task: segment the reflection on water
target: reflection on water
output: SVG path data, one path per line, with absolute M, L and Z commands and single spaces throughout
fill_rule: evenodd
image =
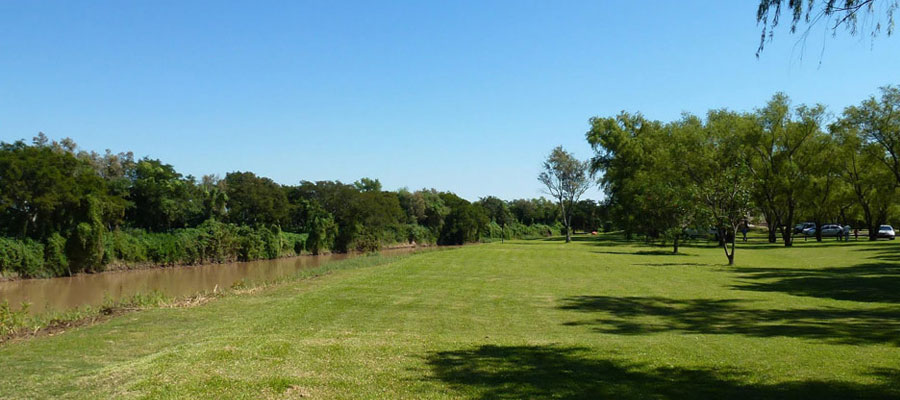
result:
M 12 307 L 18 308 L 22 302 L 31 303 L 30 311 L 37 314 L 46 311 L 59 311 L 87 305 L 101 305 L 106 296 L 118 299 L 152 291 L 158 291 L 168 296 L 185 296 L 216 288 L 229 288 L 235 281 L 265 281 L 292 274 L 300 270 L 316 267 L 325 263 L 350 258 L 356 255 L 332 254 L 331 255 L 307 256 L 248 262 L 120 271 L 46 279 L 37 279 L 0 282 L 0 302 L 7 300 Z M 381 251 L 382 255 L 393 255 L 414 252 L 417 248 L 402 248 Z

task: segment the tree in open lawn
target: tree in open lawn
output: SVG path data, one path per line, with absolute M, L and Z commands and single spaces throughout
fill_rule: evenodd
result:
M 900 184 L 900 87 L 892 86 L 880 87 L 881 97 L 877 98 L 873 96 L 864 101 L 860 105 L 847 107 L 842 115 L 841 124 L 853 127 L 867 144 L 877 144 L 877 146 L 865 146 L 866 150 L 871 152 L 874 159 L 883 164 L 892 172 L 898 184 Z
M 841 208 L 846 202 L 849 187 L 841 175 L 842 166 L 840 149 L 833 137 L 826 135 L 818 135 L 813 139 L 811 150 L 816 156 L 812 157 L 807 161 L 806 168 L 814 173 L 808 174 L 800 186 L 799 194 L 801 209 L 804 210 L 805 219 L 815 223 L 816 227 L 815 237 L 817 241 L 822 242 L 822 226 L 826 223 L 836 221 L 841 217 Z M 845 218 L 841 218 L 841 223 L 846 223 Z
M 609 212 L 614 224 L 620 229 L 624 230 L 625 236 L 630 239 L 633 234 L 642 233 L 648 236 L 656 236 L 654 221 L 644 215 L 648 210 L 643 207 L 646 203 L 637 198 L 643 194 L 642 181 L 639 176 L 650 164 L 646 137 L 656 135 L 662 128 L 661 122 L 648 120 L 641 115 L 622 112 L 616 116 L 607 118 L 595 117 L 590 119 L 591 128 L 586 134 L 586 138 L 594 151 L 594 156 L 591 160 L 591 174 L 595 176 L 599 175 L 598 181 L 605 194 L 610 207 Z
M 702 124 L 697 117 L 687 117 L 682 121 L 664 125 L 656 121 L 645 121 L 641 115 L 622 113 L 615 118 L 592 118 L 592 127 L 587 136 L 595 151 L 593 167 L 595 173 L 602 172 L 600 182 L 608 197 L 614 201 L 618 222 L 623 222 L 630 231 L 644 234 L 647 239 L 672 239 L 674 253 L 678 252 L 679 243 L 689 227 L 697 222 L 698 210 L 690 188 L 691 184 L 682 171 L 684 152 L 674 148 L 671 135 L 686 124 Z
M 897 192 L 897 186 L 890 170 L 884 164 L 879 161 L 878 152 L 872 148 L 879 148 L 878 144 L 865 141 L 864 135 L 860 133 L 855 125 L 844 120 L 840 120 L 832 125 L 832 130 L 840 146 L 839 157 L 842 177 L 851 190 L 855 197 L 856 203 L 862 213 L 863 219 L 868 230 L 870 240 L 876 240 L 878 227 L 888 221 L 893 207 L 896 207 L 895 200 Z
M 740 128 L 735 134 L 742 138 L 743 142 L 734 144 L 744 148 L 738 156 L 742 158 L 753 181 L 753 196 L 770 227 L 770 242 L 774 235 L 773 226 L 780 230 L 785 247 L 793 244 L 792 229 L 798 216 L 801 198 L 800 188 L 815 171 L 811 171 L 811 160 L 821 156 L 816 153 L 817 138 L 824 135 L 821 128 L 825 113 L 824 106 L 809 107 L 802 105 L 793 108 L 787 95 L 778 93 L 761 109 L 752 115 L 742 115 L 730 113 Z
M 705 207 L 720 237 L 733 239 L 720 241 L 730 266 L 734 264 L 736 232 L 751 210 L 751 184 L 747 167 L 740 157 L 741 148 L 739 131 L 746 128 L 746 121 L 741 115 L 728 111 L 720 110 L 709 112 L 705 125 L 689 121 L 695 117 L 684 116 L 686 122 L 673 131 L 670 147 L 677 158 L 681 160 L 680 171 L 690 179 L 694 200 Z
M 588 163 L 577 159 L 574 155 L 564 150 L 561 146 L 557 146 L 551 153 L 543 165 L 543 171 L 538 175 L 538 180 L 545 185 L 547 193 L 553 196 L 558 202 L 566 231 L 566 243 L 571 242 L 571 217 L 575 204 L 591 185 L 588 173 Z

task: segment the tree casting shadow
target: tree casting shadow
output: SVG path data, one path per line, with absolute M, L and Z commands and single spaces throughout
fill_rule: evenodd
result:
M 761 399 L 813 398 L 818 399 L 879 398 L 896 398 L 900 395 L 897 371 L 878 371 L 882 382 L 875 384 L 861 384 L 833 381 L 801 381 L 768 385 L 747 383 L 745 374 L 733 370 L 691 369 L 674 367 L 666 368 L 653 368 L 637 363 L 612 359 L 598 359 L 587 348 L 552 346 L 503 346 L 485 345 L 476 348 L 430 353 L 426 360 L 435 378 L 452 386 L 468 398 L 489 399 L 553 398 L 560 399 L 600 399 L 604 398 L 625 399 L 667 398 L 688 399 L 732 398 Z
M 560 309 L 596 314 L 595 318 L 564 323 L 569 326 L 590 326 L 595 332 L 625 335 L 635 335 L 674 331 L 703 334 L 733 334 L 757 337 L 767 337 L 782 336 L 813 339 L 836 343 L 855 344 L 879 343 L 900 345 L 900 310 L 894 307 L 865 310 L 830 309 L 759 309 L 743 307 L 749 301 L 733 299 L 693 299 L 683 300 L 655 297 L 576 296 L 564 299 Z
M 738 268 L 734 270 L 740 274 L 742 279 L 749 280 L 734 286 L 733 289 L 768 292 L 781 292 L 793 295 L 865 302 L 900 303 L 900 264 L 879 262 L 846 267 L 811 269 L 781 268 Z

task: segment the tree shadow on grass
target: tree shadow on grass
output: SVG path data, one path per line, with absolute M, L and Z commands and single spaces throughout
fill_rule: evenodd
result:
M 895 246 L 875 244 L 874 243 L 870 246 L 862 247 L 854 250 L 870 252 L 871 256 L 869 258 L 884 262 L 885 261 L 900 261 L 900 246 Z
M 710 264 L 698 263 L 691 263 L 683 262 L 685 263 L 674 262 L 669 263 L 648 263 L 634 264 L 632 265 L 647 266 L 659 267 L 674 266 L 707 266 Z
M 865 302 L 900 303 L 900 264 L 882 262 L 862 264 L 850 267 L 839 267 L 815 269 L 791 268 L 738 268 L 734 270 L 741 275 L 742 283 L 733 286 L 733 289 L 768 292 L 781 292 L 793 295 Z
M 831 309 L 762 309 L 745 307 L 750 301 L 734 299 L 693 299 L 683 300 L 655 297 L 576 296 L 564 299 L 560 309 L 592 314 L 592 319 L 567 322 L 566 326 L 588 326 L 600 333 L 627 335 L 638 335 L 672 331 L 702 334 L 733 334 L 756 337 L 772 337 L 781 336 L 814 339 L 827 342 L 847 344 L 863 344 L 880 343 L 900 346 L 900 308 L 883 308 L 863 310 Z
M 698 256 L 695 254 L 691 254 L 682 252 L 674 253 L 670 250 L 641 250 L 629 252 L 627 251 L 616 251 L 602 250 L 604 251 L 597 250 L 592 253 L 603 254 L 628 255 L 647 256 L 670 256 L 675 257 L 694 256 Z
M 812 398 L 816 399 L 895 398 L 900 395 L 896 371 L 883 371 L 877 384 L 863 384 L 833 381 L 799 381 L 765 385 L 747 382 L 747 376 L 739 371 L 723 369 L 654 368 L 638 363 L 613 359 L 598 359 L 588 348 L 552 346 L 505 346 L 485 345 L 476 348 L 430 353 L 426 360 L 435 378 L 452 386 L 467 398 L 494 399 L 552 398 L 559 399 L 600 399 L 604 398 L 627 399 L 665 398 L 680 399 L 722 399 L 726 398 L 761 399 Z

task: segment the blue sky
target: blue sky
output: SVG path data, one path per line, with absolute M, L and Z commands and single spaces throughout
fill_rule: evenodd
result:
M 190 1 L 100 2 L 0 1 L 0 141 L 30 138 L 40 131 L 55 139 L 71 137 L 85 149 L 135 152 L 173 164 L 180 172 L 197 175 L 247 169 L 289 185 L 304 180 L 338 179 L 349 183 L 363 176 L 379 178 L 387 189 L 433 187 L 472 199 L 491 194 L 507 199 L 540 196 L 537 176 L 543 157 L 558 144 L 586 159 L 592 153 L 584 138 L 589 116 L 611 116 L 622 110 L 639 111 L 653 119 L 674 120 L 683 112 L 703 113 L 710 108 L 749 110 L 762 105 L 776 90 L 788 93 L 796 103 L 824 103 L 834 114 L 874 93 L 880 85 L 900 84 L 900 37 L 830 37 L 824 29 L 813 30 L 803 48 L 783 28 L 758 59 L 754 55 L 761 32 L 755 21 L 756 1 L 711 1 L 661 1 L 511 1 L 261 2 Z M 601 198 L 595 189 L 587 197 Z

